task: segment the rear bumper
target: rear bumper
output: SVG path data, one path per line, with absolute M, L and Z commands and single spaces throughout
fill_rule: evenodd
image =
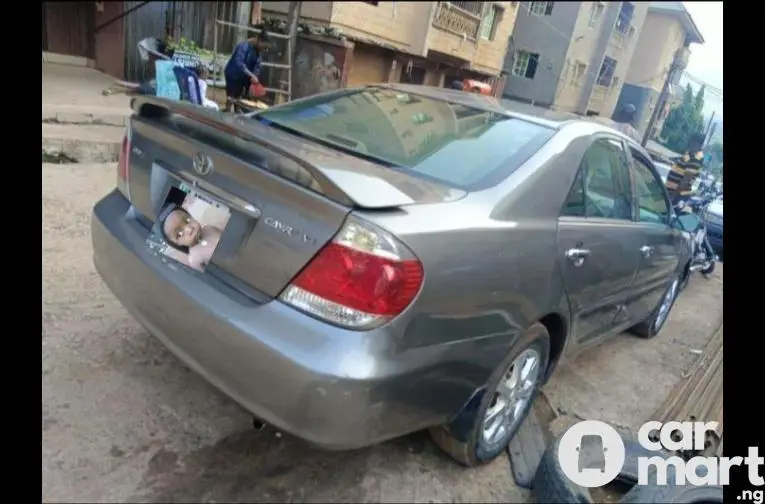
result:
M 444 352 L 432 347 L 409 349 L 392 348 L 396 339 L 383 328 L 368 332 L 346 331 L 315 320 L 277 301 L 260 304 L 234 299 L 205 279 L 150 252 L 144 242 L 148 230 L 130 215 L 130 204 L 116 190 L 95 205 L 91 224 L 95 267 L 106 284 L 133 316 L 183 362 L 260 419 L 326 449 L 349 449 L 368 445 L 444 422 L 459 411 L 474 389 L 469 382 L 463 387 L 443 388 L 446 383 L 454 383 L 454 372 L 443 359 Z M 459 354 L 461 348 L 449 348 Z

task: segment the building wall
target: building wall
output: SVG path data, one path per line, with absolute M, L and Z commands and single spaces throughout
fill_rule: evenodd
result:
M 345 33 L 353 37 L 369 38 L 409 53 L 422 54 L 430 14 L 433 2 L 395 2 L 389 1 L 374 5 L 363 2 L 333 2 L 331 26 L 339 28 Z
M 605 10 L 590 27 L 590 21 L 595 2 L 581 2 L 572 34 L 571 41 L 565 56 L 565 60 L 559 80 L 554 103 L 556 109 L 573 112 L 577 109 L 587 88 L 586 83 L 588 74 L 599 71 L 600 60 L 595 57 L 599 41 L 604 34 L 613 29 L 613 23 L 607 21 L 608 17 Z M 585 64 L 585 74 L 579 79 L 575 78 L 576 67 L 578 63 Z
M 93 58 L 93 39 L 92 35 L 94 27 L 95 11 L 95 3 L 87 1 L 63 1 L 59 2 L 43 2 L 44 18 L 43 25 L 45 30 L 44 43 L 47 51 L 52 53 L 89 58 Z
M 321 39 L 306 35 L 298 37 L 295 63 L 292 75 L 292 81 L 293 99 L 300 98 L 323 92 L 344 88 L 347 84 L 350 70 L 353 47 L 353 43 Z
M 631 37 L 625 37 L 620 45 L 615 44 L 616 38 L 612 36 L 609 40 L 609 44 L 606 53 L 610 57 L 614 58 L 618 62 L 614 74 L 615 81 L 607 92 L 607 96 L 600 110 L 600 115 L 607 117 L 611 117 L 615 110 L 623 86 L 627 79 L 628 71 L 632 68 L 635 51 L 639 42 L 640 37 L 646 29 L 645 22 L 648 12 L 650 2 L 640 2 L 636 1 L 632 3 L 634 7 L 632 22 L 635 31 Z
M 324 25 L 329 24 L 335 2 L 307 1 L 301 2 L 300 15 L 301 21 L 314 23 Z M 266 2 L 261 2 L 260 11 L 261 17 L 277 17 L 286 16 L 290 2 L 284 1 L 270 1 Z M 253 8 L 253 13 L 257 10 Z
M 508 47 L 508 42 L 513 32 L 518 14 L 519 8 L 519 2 L 495 2 L 504 6 L 504 13 L 497 27 L 493 40 L 484 39 L 479 37 L 478 44 L 478 49 L 471 68 L 494 75 L 498 75 L 503 69 Z
M 355 43 L 350 61 L 350 65 L 347 84 L 350 86 L 359 86 L 383 82 L 387 82 L 390 71 L 391 65 L 394 59 L 393 52 L 377 47 L 366 44 Z
M 648 87 L 657 91 L 661 91 L 666 76 L 677 50 L 683 46 L 685 39 L 685 33 L 681 24 L 672 17 L 651 11 L 647 15 L 633 55 L 629 71 L 626 76 L 626 82 L 635 85 Z
M 124 20 L 120 19 L 104 27 L 94 35 L 95 39 L 94 56 L 96 68 L 111 76 L 119 78 L 124 78 L 124 57 L 125 51 L 124 28 Z M 115 2 L 103 1 L 103 11 L 95 10 L 95 26 L 99 26 L 119 16 L 123 11 L 123 2 Z
M 657 103 L 660 92 L 649 87 L 632 85 L 627 83 L 623 86 L 615 107 L 617 111 L 622 107 L 628 104 L 634 105 L 636 109 L 635 118 L 633 126 L 642 134 L 644 133 L 653 110 L 653 108 Z
M 505 67 L 509 73 L 503 93 L 503 97 L 518 99 L 535 103 L 544 106 L 550 106 L 554 103 L 559 82 L 574 29 L 579 18 L 582 2 L 556 2 L 550 16 L 538 16 L 530 13 L 528 9 L 529 2 L 520 2 L 518 9 L 511 41 L 505 60 Z M 539 54 L 540 61 L 534 78 L 530 79 L 520 76 L 516 76 L 512 72 L 516 51 L 523 51 Z

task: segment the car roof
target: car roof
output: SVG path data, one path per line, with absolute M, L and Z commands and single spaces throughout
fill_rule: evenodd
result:
M 615 128 L 615 122 L 609 118 L 582 116 L 573 113 L 552 110 L 520 102 L 483 95 L 447 88 L 419 85 L 395 83 L 384 83 L 365 86 L 391 89 L 406 93 L 423 96 L 437 100 L 447 101 L 492 112 L 505 114 L 558 130 L 570 128 L 574 129 L 581 128 L 591 133 L 604 132 L 617 135 L 622 138 L 627 140 L 631 147 L 638 149 L 644 156 L 653 162 L 653 159 L 645 148 Z

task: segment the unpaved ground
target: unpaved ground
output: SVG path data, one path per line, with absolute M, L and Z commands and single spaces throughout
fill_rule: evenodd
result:
M 115 184 L 114 166 L 43 165 L 43 201 L 42 464 L 44 501 L 253 502 L 307 501 L 312 502 L 411 501 L 426 502 L 523 502 L 529 494 L 513 485 L 506 457 L 479 469 L 465 470 L 440 454 L 425 435 L 418 434 L 364 450 L 342 453 L 317 452 L 296 439 L 268 430 L 254 432 L 247 414 L 180 364 L 125 313 L 99 280 L 92 267 L 89 234 L 89 214 L 92 204 Z M 648 418 L 696 356 L 689 350 L 702 347 L 722 317 L 722 268 L 713 280 L 694 279 L 676 307 L 662 336 L 650 342 L 624 335 L 559 368 L 546 393 L 555 408 L 567 413 L 556 421 L 557 425 L 582 417 L 603 419 L 629 428 Z

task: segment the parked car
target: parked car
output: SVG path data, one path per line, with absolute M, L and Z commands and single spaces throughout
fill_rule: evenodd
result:
M 135 99 L 120 158 L 117 187 L 95 205 L 91 221 L 95 268 L 122 304 L 181 360 L 260 419 L 326 449 L 353 449 L 429 428 L 437 444 L 457 460 L 471 467 L 502 454 L 525 417 L 535 396 L 561 358 L 630 328 L 644 338 L 656 337 L 666 321 L 690 261 L 663 184 L 646 151 L 611 128 L 593 122 L 526 115 L 503 109 L 495 99 L 431 87 L 386 84 L 328 92 L 240 117 L 149 96 Z M 150 237 L 162 233 L 166 242 L 200 247 L 198 218 L 166 199 L 191 186 L 231 215 L 203 272 L 184 264 L 182 250 L 172 259 L 148 245 Z
M 723 198 L 720 197 L 708 207 L 706 216 L 707 230 L 707 235 L 710 243 L 716 254 L 721 258 L 723 257 Z

